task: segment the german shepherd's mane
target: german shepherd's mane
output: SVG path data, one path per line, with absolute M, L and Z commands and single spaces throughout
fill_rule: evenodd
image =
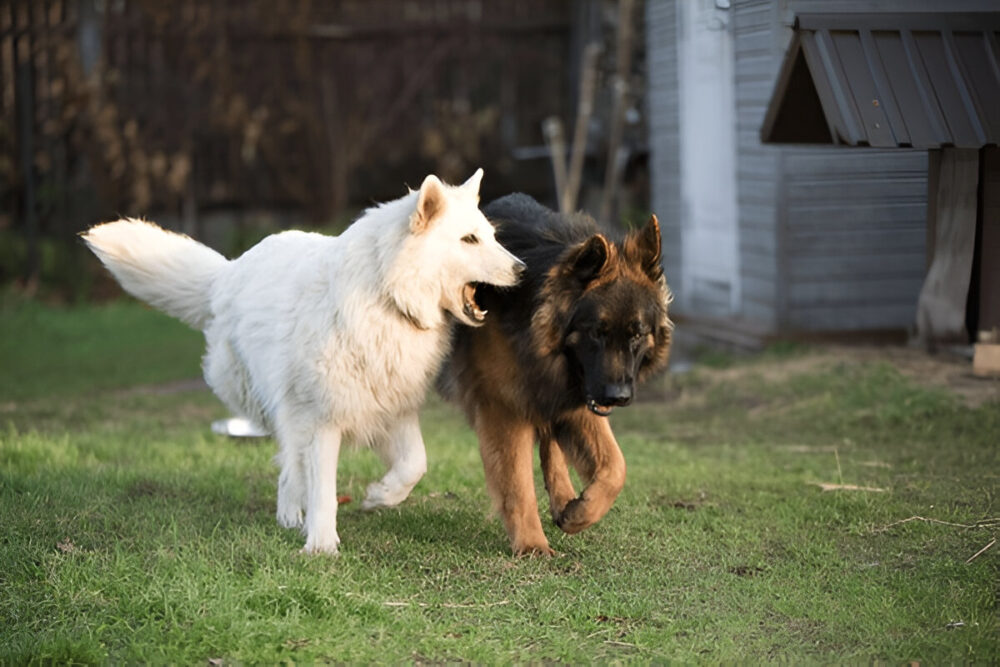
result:
M 522 279 L 535 279 L 543 281 L 550 268 L 560 260 L 567 247 L 581 242 L 592 236 L 603 232 L 592 217 L 582 212 L 565 215 L 561 215 L 543 206 L 528 195 L 516 193 L 490 203 L 484 210 L 497 229 L 497 237 L 506 248 L 525 262 L 529 268 L 528 273 Z

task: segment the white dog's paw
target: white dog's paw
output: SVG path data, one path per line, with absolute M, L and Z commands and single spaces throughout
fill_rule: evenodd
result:
M 306 554 L 317 554 L 338 555 L 340 540 L 336 531 L 330 532 L 332 533 L 319 535 L 309 535 L 305 545 L 300 552 Z
M 304 513 L 301 507 L 290 503 L 286 504 L 279 503 L 277 514 L 277 521 L 282 527 L 289 528 L 297 528 L 301 529 L 304 525 Z
M 378 481 L 370 483 L 366 490 L 366 496 L 361 505 L 363 510 L 372 510 L 384 507 L 392 507 L 397 505 L 408 497 L 410 490 L 409 488 L 391 488 L 382 481 Z

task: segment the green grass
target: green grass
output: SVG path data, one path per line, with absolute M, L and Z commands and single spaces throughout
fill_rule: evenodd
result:
M 991 662 L 999 655 L 1000 546 L 964 562 L 1000 531 L 997 525 L 971 529 L 917 520 L 885 527 L 914 515 L 967 526 L 998 515 L 1000 407 L 995 401 L 974 410 L 944 391 L 920 387 L 892 366 L 802 349 L 732 362 L 655 382 L 644 390 L 647 401 L 617 412 L 612 419 L 630 467 L 627 487 L 601 524 L 570 538 L 544 521 L 557 558 L 513 559 L 499 521 L 490 517 L 475 440 L 455 409 L 432 398 L 422 417 L 431 468 L 410 499 L 397 509 L 362 514 L 357 502 L 380 467 L 368 451 L 347 452 L 341 459 L 340 487 L 356 499 L 339 513 L 342 554 L 336 558 L 300 556 L 301 536 L 276 525 L 273 442 L 228 440 L 211 435 L 208 423 L 226 412 L 206 390 L 156 392 L 125 389 L 197 375 L 200 336 L 133 303 L 59 311 L 29 304 L 6 307 L 0 329 L 0 661 L 118 662 L 429 661 L 689 662 L 846 661 Z M 839 482 L 883 488 L 886 492 L 822 492 L 813 482 Z
M 78 307 L 68 310 L 55 309 L 0 293 L 0 400 L 22 400 L 42 397 L 81 395 L 111 388 L 196 377 L 200 375 L 200 359 L 204 344 L 201 334 L 159 312 L 125 301 L 97 306 Z

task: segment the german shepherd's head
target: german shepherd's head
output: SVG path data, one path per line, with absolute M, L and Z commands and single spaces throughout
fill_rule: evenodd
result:
M 635 394 L 635 383 L 664 366 L 668 358 L 673 326 L 667 314 L 671 296 L 660 265 L 660 231 L 656 217 L 652 216 L 643 228 L 630 233 L 618 244 L 598 233 L 568 248 L 549 272 L 542 290 L 544 295 L 531 323 L 536 343 L 566 357 L 569 373 L 575 373 L 582 400 L 591 411 L 600 416 L 608 416 L 614 407 L 630 404 Z

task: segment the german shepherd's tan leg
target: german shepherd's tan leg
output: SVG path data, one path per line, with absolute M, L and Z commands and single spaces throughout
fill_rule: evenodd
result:
M 541 464 L 545 485 L 548 492 L 550 513 L 554 522 L 558 523 L 559 519 L 568 503 L 572 501 L 576 496 L 569 474 L 566 458 L 560 446 L 550 432 L 541 434 L 539 446 Z
M 538 554 L 553 555 L 554 551 L 549 546 L 543 531 L 539 517 L 533 477 L 533 452 L 535 436 L 535 429 L 530 423 L 513 416 L 507 411 L 491 405 L 482 405 L 477 408 L 475 426 L 479 440 L 487 487 L 497 510 L 501 515 L 515 555 Z
M 567 504 L 555 521 L 564 532 L 574 534 L 594 524 L 605 515 L 624 486 L 626 471 L 625 461 L 607 419 L 580 410 L 556 423 L 555 434 L 560 446 L 587 485 L 578 497 Z M 546 472 L 546 479 L 553 473 Z

